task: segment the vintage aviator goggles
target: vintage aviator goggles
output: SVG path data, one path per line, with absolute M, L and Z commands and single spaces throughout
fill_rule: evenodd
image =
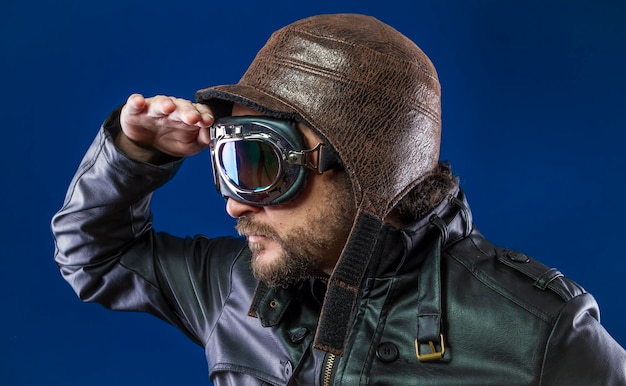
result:
M 244 203 L 259 206 L 266 206 L 284 203 L 294 198 L 306 185 L 308 170 L 312 170 L 319 174 L 337 165 L 337 159 L 330 148 L 321 143 L 317 144 L 314 148 L 306 150 L 303 136 L 298 130 L 295 121 L 271 118 L 264 116 L 230 116 L 218 119 L 210 129 L 211 144 L 210 148 L 214 179 L 218 191 L 226 198 L 231 198 Z

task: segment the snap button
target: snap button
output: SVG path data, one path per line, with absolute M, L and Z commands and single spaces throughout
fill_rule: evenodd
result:
M 287 361 L 284 366 L 284 373 L 287 378 L 291 377 L 292 373 L 292 365 L 290 361 Z
M 301 327 L 296 329 L 296 330 L 291 332 L 291 336 L 290 337 L 292 342 L 295 343 L 301 343 L 304 339 L 309 333 L 308 329 L 304 327 Z
M 531 260 L 526 255 L 522 253 L 517 251 L 510 250 L 506 252 L 507 257 L 511 260 L 515 262 L 522 263 L 527 263 Z
M 278 307 L 279 303 L 276 299 L 270 301 L 269 305 L 272 309 L 276 309 Z
M 399 358 L 399 349 L 394 343 L 390 342 L 383 342 L 378 345 L 376 355 L 381 362 L 389 363 L 394 361 Z

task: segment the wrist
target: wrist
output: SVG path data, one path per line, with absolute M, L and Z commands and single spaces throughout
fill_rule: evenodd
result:
M 127 157 L 136 161 L 157 165 L 162 165 L 180 160 L 181 157 L 172 156 L 162 152 L 156 148 L 141 145 L 131 139 L 120 130 L 118 134 L 114 139 L 114 142 L 117 148 Z
M 128 157 L 134 160 L 148 163 L 157 164 L 162 163 L 162 160 L 168 156 L 158 150 L 147 146 L 143 146 L 132 140 L 121 130 L 120 130 L 114 140 L 116 147 Z

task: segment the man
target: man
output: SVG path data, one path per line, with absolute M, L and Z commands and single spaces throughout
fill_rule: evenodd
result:
M 218 385 L 274 384 L 278 385 L 435 384 L 447 385 L 566 384 L 626 385 L 626 353 L 600 325 L 596 301 L 577 284 L 521 253 L 491 245 L 473 226 L 469 206 L 448 165 L 439 162 L 440 122 L 440 91 L 436 71 L 423 51 L 397 31 L 369 16 L 343 14 L 316 16 L 295 22 L 272 34 L 238 84 L 199 90 L 195 102 L 170 97 L 133 95 L 107 119 L 72 182 L 64 206 L 53 218 L 57 262 L 64 276 L 84 301 L 96 301 L 113 309 L 147 311 L 175 325 L 206 350 L 211 380 Z M 226 200 L 227 213 L 238 219 L 237 230 L 248 239 L 198 237 L 182 239 L 152 230 L 149 203 L 152 192 L 173 177 L 183 159 L 210 147 L 216 185 Z

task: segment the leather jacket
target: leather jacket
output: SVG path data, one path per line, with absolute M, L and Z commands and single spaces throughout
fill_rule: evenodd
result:
M 96 301 L 112 309 L 148 312 L 170 323 L 205 348 L 211 381 L 219 385 L 626 385 L 626 351 L 600 326 L 598 306 L 592 296 L 577 284 L 522 253 L 493 246 L 473 225 L 469 208 L 462 190 L 456 190 L 426 217 L 401 230 L 386 225 L 381 232 L 357 302 L 359 306 L 341 358 L 311 348 L 326 286 L 324 278 L 308 280 L 290 288 L 268 288 L 258 284 L 249 268 L 250 254 L 243 239 L 228 237 L 209 238 L 204 236 L 180 238 L 152 230 L 150 202 L 152 192 L 174 176 L 182 161 L 176 160 L 160 166 L 131 161 L 115 148 L 112 139 L 118 129 L 111 117 L 88 150 L 69 188 L 63 208 L 53 217 L 52 228 L 56 244 L 55 258 L 64 277 L 84 301 Z

